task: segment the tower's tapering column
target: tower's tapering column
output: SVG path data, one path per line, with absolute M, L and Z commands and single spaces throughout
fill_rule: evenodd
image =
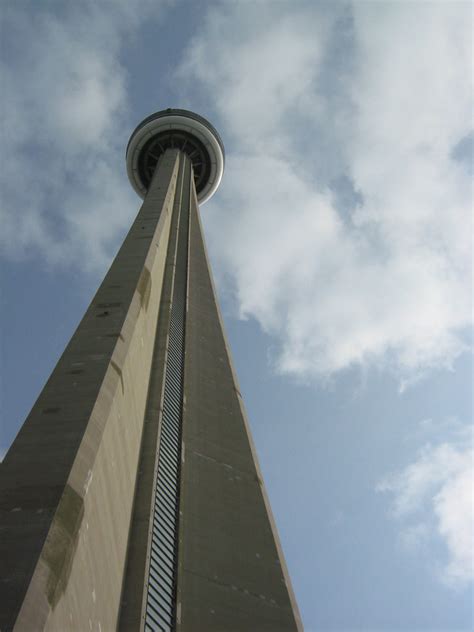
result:
M 224 172 L 224 149 L 218 133 L 204 118 L 184 110 L 165 110 L 146 118 L 133 133 L 127 149 L 127 171 L 134 189 L 145 199 L 140 212 L 96 295 L 0 469 L 0 504 L 2 510 L 0 624 L 0 630 L 147 630 L 189 632 L 255 631 L 284 632 L 302 628 L 252 442 L 219 311 L 200 224 L 199 206 L 215 193 Z

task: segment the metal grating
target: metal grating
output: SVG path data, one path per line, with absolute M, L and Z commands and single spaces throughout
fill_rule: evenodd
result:
M 158 465 L 155 483 L 155 497 L 153 510 L 151 539 L 149 547 L 149 573 L 146 588 L 145 630 L 151 632 L 172 632 L 175 628 L 176 594 L 176 577 L 181 451 L 185 320 L 187 273 L 188 234 L 190 194 L 190 177 L 186 178 L 190 171 L 186 168 L 178 231 L 178 238 L 171 310 L 168 347 L 164 383 L 163 409 L 160 432 Z

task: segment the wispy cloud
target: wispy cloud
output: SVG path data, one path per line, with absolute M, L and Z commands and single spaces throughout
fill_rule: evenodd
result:
M 459 425 L 453 428 L 455 435 L 451 441 L 440 443 L 436 445 L 426 444 L 417 456 L 415 461 L 402 470 L 388 476 L 378 484 L 377 491 L 391 494 L 393 498 L 391 509 L 392 515 L 400 522 L 401 528 L 400 539 L 403 546 L 415 552 L 433 536 L 443 539 L 447 552 L 447 561 L 439 572 L 440 579 L 450 586 L 464 587 L 474 579 L 474 524 L 473 520 L 474 502 L 474 455 L 472 439 L 472 429 L 465 426 L 460 429 Z
M 23 3 L 1 8 L 3 57 L 0 65 L 0 83 L 2 90 L 2 156 L 1 185 L 2 189 L 0 246 L 3 256 L 20 259 L 36 254 L 52 264 L 80 266 L 86 272 L 101 269 L 111 254 L 110 247 L 125 228 L 137 207 L 136 197 L 124 177 L 123 156 L 127 130 L 125 125 L 128 103 L 126 88 L 126 70 L 119 57 L 125 38 L 134 36 L 143 20 L 156 17 L 164 2 L 116 1 L 111 5 L 89 1 L 78 3 L 44 3 L 41 8 Z
M 227 4 L 212 8 L 185 55 L 178 75 L 217 112 L 229 151 L 225 180 L 217 202 L 206 206 L 204 216 L 212 253 L 234 286 L 241 317 L 253 317 L 278 340 L 277 370 L 306 377 L 324 376 L 355 365 L 391 367 L 406 384 L 433 367 L 448 367 L 466 347 L 465 328 L 470 326 L 470 215 L 471 195 L 469 165 L 453 151 L 470 133 L 471 91 L 469 85 L 471 38 L 468 5 L 446 3 L 359 3 L 334 5 L 263 3 L 241 6 Z

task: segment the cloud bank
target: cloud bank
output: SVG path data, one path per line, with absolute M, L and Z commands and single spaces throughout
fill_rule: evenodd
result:
M 389 368 L 408 383 L 434 367 L 448 367 L 467 347 L 466 331 L 471 322 L 470 135 L 471 90 L 467 80 L 471 66 L 470 6 L 462 3 L 258 3 L 210 4 L 175 72 L 193 108 L 209 113 L 224 137 L 228 152 L 227 169 L 219 196 L 203 209 L 208 237 L 216 268 L 232 290 L 241 317 L 254 317 L 275 340 L 275 369 L 306 379 L 322 379 L 353 366 Z M 38 11 L 35 5 L 10 5 L 1 12 L 4 54 L 0 69 L 3 104 L 2 154 L 0 222 L 1 255 L 12 258 L 39 257 L 54 265 L 73 265 L 88 273 L 103 270 L 138 205 L 124 174 L 123 145 L 129 131 L 126 56 L 126 39 L 138 35 L 145 21 L 156 23 L 164 3 L 115 1 L 111 12 L 106 3 L 47 3 Z
M 276 370 L 307 378 L 322 378 L 353 366 L 389 367 L 404 381 L 412 381 L 433 367 L 448 367 L 467 347 L 466 329 L 471 323 L 471 193 L 469 151 L 461 159 L 458 147 L 469 142 L 471 94 L 469 83 L 471 42 L 469 5 L 449 3 L 354 3 L 350 4 L 282 3 L 254 3 L 241 12 L 238 5 L 225 4 L 209 10 L 205 22 L 187 50 L 177 75 L 215 111 L 229 151 L 225 177 L 217 201 L 207 204 L 203 212 L 212 253 L 227 282 L 232 283 L 241 317 L 254 317 L 277 341 Z
M 474 527 L 473 514 L 474 508 L 473 491 L 474 487 L 473 472 L 474 455 L 471 429 L 465 430 L 454 441 L 444 442 L 437 445 L 428 444 L 420 451 L 416 460 L 401 471 L 387 477 L 377 485 L 377 491 L 389 493 L 393 496 L 392 513 L 402 526 L 401 539 L 404 546 L 415 551 L 434 534 L 444 542 L 447 554 L 447 561 L 439 571 L 440 579 L 450 586 L 458 588 L 467 586 L 474 579 Z

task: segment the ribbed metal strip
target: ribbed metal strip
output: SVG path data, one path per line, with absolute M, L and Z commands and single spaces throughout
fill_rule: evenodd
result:
M 185 323 L 188 239 L 191 174 L 190 162 L 186 158 L 178 231 L 178 236 L 169 331 L 167 357 L 164 382 L 163 409 L 159 442 L 158 463 L 155 484 L 155 499 L 152 520 L 152 528 L 150 544 L 150 562 L 146 588 L 145 630 L 152 632 L 173 632 L 175 628 L 176 594 L 176 578 L 181 450 Z

